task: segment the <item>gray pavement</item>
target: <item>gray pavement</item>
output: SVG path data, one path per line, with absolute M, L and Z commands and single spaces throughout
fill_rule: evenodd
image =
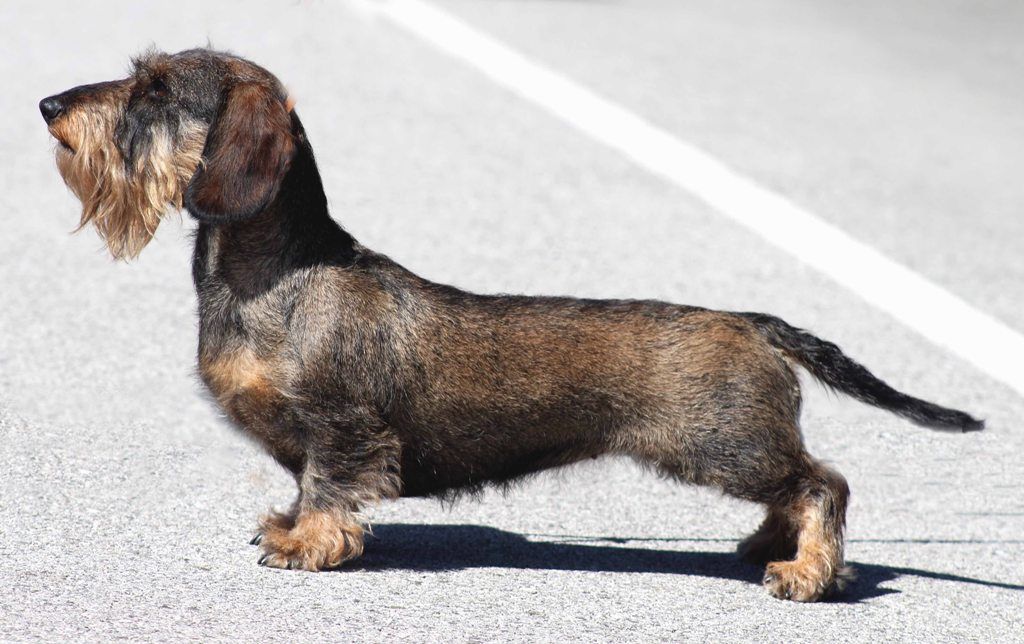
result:
M 1023 399 L 724 218 L 415 39 L 343 2 L 211 3 L 184 0 L 172 3 L 6 3 L 1 22 L 3 91 L 0 265 L 0 640 L 540 641 L 701 640 L 726 641 L 1021 641 L 1024 607 Z M 207 42 L 264 63 L 290 85 L 320 162 L 334 214 L 358 239 L 426 276 L 474 290 L 661 299 L 775 313 L 835 341 L 897 387 L 986 416 L 990 430 L 967 436 L 931 433 L 869 408 L 827 395 L 808 382 L 804 426 L 810 449 L 846 474 L 853 490 L 847 555 L 861 575 L 844 602 L 804 606 L 772 601 L 757 584 L 759 572 L 730 556 L 736 542 L 759 522 L 759 509 L 706 491 L 675 486 L 617 460 L 535 477 L 512 491 L 446 507 L 417 499 L 382 505 L 372 513 L 375 536 L 362 563 L 347 571 L 314 575 L 262 569 L 248 540 L 258 512 L 288 503 L 295 491 L 277 466 L 229 427 L 202 394 L 194 374 L 195 302 L 189 277 L 189 218 L 170 219 L 137 263 L 111 263 L 91 231 L 70 237 L 78 206 L 61 184 L 35 103 L 48 93 L 124 73 L 128 56 L 153 43 L 169 51 Z M 1024 332 L 1020 165 L 1024 160 L 1023 19 L 1016 3 L 812 3 L 781 0 L 730 3 L 476 1 L 440 2 L 473 24 L 701 146 Z

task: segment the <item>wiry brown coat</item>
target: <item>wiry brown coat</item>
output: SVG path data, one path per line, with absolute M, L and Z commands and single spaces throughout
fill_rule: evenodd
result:
M 299 494 L 290 512 L 264 517 L 260 537 L 264 565 L 315 570 L 337 566 L 363 552 L 359 510 L 369 503 L 405 495 L 447 496 L 608 453 L 628 456 L 682 482 L 708 485 L 770 508 L 761 529 L 740 546 L 742 555 L 767 564 L 765 582 L 772 595 L 800 600 L 816 600 L 844 582 L 843 530 L 848 492 L 844 479 L 806 454 L 798 425 L 800 394 L 795 363 L 831 386 L 926 425 L 969 429 L 981 427 L 972 417 L 899 394 L 829 344 L 770 316 L 719 312 L 652 301 L 612 301 L 476 295 L 424 280 L 358 243 L 331 220 L 310 145 L 282 86 L 270 73 L 240 58 L 203 49 L 172 55 L 151 54 L 139 60 L 129 79 L 80 88 L 44 100 L 40 107 L 60 145 L 57 165 L 83 203 L 83 223 L 94 222 L 115 256 L 135 256 L 148 241 L 165 209 L 184 205 L 199 222 L 193 267 L 200 308 L 199 369 L 204 382 L 233 422 L 261 443 L 297 479 Z

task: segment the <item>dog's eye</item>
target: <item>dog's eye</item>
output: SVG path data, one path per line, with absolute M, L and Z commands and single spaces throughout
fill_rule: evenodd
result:
M 163 99 L 168 95 L 169 91 L 167 86 L 163 80 L 158 78 L 151 81 L 146 91 L 148 96 L 153 99 Z

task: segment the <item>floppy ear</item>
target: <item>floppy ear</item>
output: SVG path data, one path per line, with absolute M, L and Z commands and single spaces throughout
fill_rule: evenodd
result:
M 200 164 L 185 191 L 184 202 L 187 209 L 198 219 L 212 223 L 235 221 L 254 215 L 266 207 L 276 195 L 296 150 L 296 146 L 291 129 L 291 120 L 283 102 L 269 87 L 256 83 L 240 83 L 228 90 L 209 129 Z

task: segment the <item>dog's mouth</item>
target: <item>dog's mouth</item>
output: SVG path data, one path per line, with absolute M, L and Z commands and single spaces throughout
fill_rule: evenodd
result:
M 59 137 L 55 137 L 58 144 L 58 149 L 62 150 L 68 153 L 73 154 L 75 153 L 75 149 Z
M 49 127 L 48 130 L 52 137 L 54 138 L 58 145 L 57 150 L 71 154 L 75 154 L 75 149 L 63 138 L 59 132 L 55 131 L 53 127 Z

